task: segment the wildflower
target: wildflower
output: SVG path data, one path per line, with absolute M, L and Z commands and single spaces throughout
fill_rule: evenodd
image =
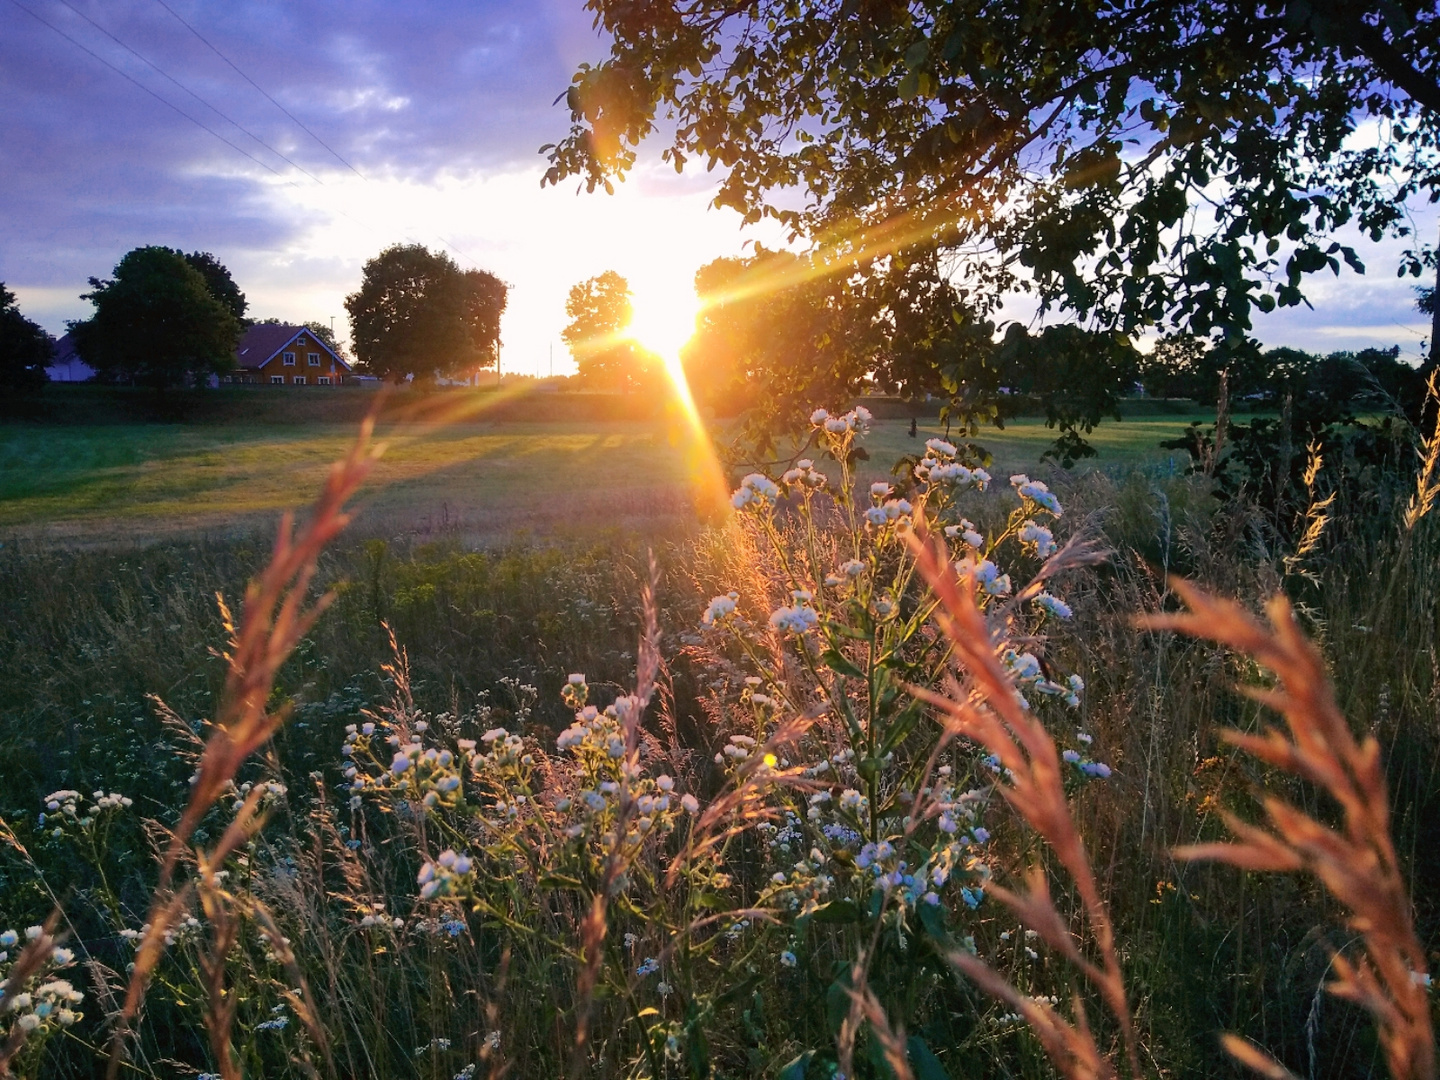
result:
M 702 625 L 713 626 L 734 613 L 739 594 L 733 593 L 712 598 L 702 618 Z
M 694 795 L 687 793 L 681 797 L 681 805 L 686 812 L 693 815 L 698 812 L 699 806 L 698 801 Z
M 798 634 L 803 634 L 815 628 L 819 621 L 818 616 L 814 609 L 806 606 L 796 606 L 794 607 L 782 607 L 773 612 L 770 618 L 771 627 L 782 632 Z
M 1112 774 L 1112 770 L 1108 765 L 1102 762 L 1090 762 L 1081 766 L 1082 770 L 1088 775 L 1095 778 L 1108 779 Z
M 841 807 L 852 810 L 857 810 L 865 804 L 866 798 L 853 788 L 848 788 L 843 791 L 840 798 Z
M 794 953 L 788 950 L 781 952 L 779 959 L 782 965 L 788 968 L 796 968 L 798 960 Z
M 1062 515 L 1062 508 L 1058 500 L 1043 482 L 1030 480 L 1027 476 L 1021 474 L 1010 477 L 1010 481 L 1022 499 L 1028 500 L 1037 504 L 1058 518 Z
M 1062 759 L 1068 763 L 1077 764 L 1080 762 L 1080 756 L 1078 752 L 1072 749 L 1067 749 L 1062 754 Z
M 1074 612 L 1065 602 L 1045 591 L 1040 591 L 1034 599 L 1037 606 L 1060 619 L 1070 619 Z
M 13 947 L 18 944 L 19 938 L 17 934 L 14 930 L 7 930 L 0 934 L 0 946 L 7 948 Z
M 925 444 L 926 448 L 932 453 L 943 457 L 952 458 L 956 455 L 957 449 L 954 445 L 940 438 L 931 438 Z
M 822 408 L 818 408 L 810 415 L 810 421 L 812 425 L 818 426 L 823 425 L 829 417 L 828 411 Z
M 736 510 L 752 507 L 759 510 L 774 502 L 779 496 L 778 486 L 767 477 L 759 473 L 748 474 L 742 481 L 741 486 L 733 493 L 731 501 Z
M 636 974 L 640 976 L 646 976 L 658 970 L 660 966 L 659 961 L 652 957 L 644 960 L 636 969 Z
M 882 502 L 892 492 L 892 486 L 886 482 L 880 481 L 871 484 L 870 489 L 870 493 L 873 499 L 878 503 Z
M 851 578 L 856 578 L 865 572 L 866 564 L 857 559 L 852 559 L 843 564 L 840 568 L 845 575 Z
M 1034 545 L 1038 557 L 1047 558 L 1055 551 L 1056 544 L 1051 530 L 1033 521 L 1027 520 L 1021 526 L 1018 533 L 1021 543 Z
M 403 752 L 397 752 L 394 756 L 389 770 L 396 776 L 400 776 L 411 767 L 411 761 L 408 755 Z

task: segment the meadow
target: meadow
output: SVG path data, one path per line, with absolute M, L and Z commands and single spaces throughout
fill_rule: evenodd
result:
M 203 534 L 235 536 L 270 526 L 279 511 L 303 504 L 353 438 L 354 425 L 320 416 L 286 423 L 0 424 L 0 538 L 71 544 L 134 542 Z M 378 433 L 388 446 L 361 496 L 359 529 L 374 536 L 451 534 L 492 546 L 532 537 L 570 536 L 597 527 L 652 532 L 683 526 L 696 515 L 683 444 L 691 437 L 679 424 L 664 420 L 383 422 Z M 1099 453 L 1091 467 L 1120 468 L 1141 464 L 1176 471 L 1185 455 L 1158 447 L 1202 414 L 1177 413 L 1106 423 L 1091 438 Z M 1020 418 L 979 440 L 995 456 L 996 473 L 1035 468 L 1055 434 L 1034 418 Z M 887 475 L 893 462 L 944 431 L 932 422 L 923 422 L 912 440 L 905 420 L 877 421 L 863 479 Z
M 1154 445 L 1189 417 L 1133 417 L 1095 432 L 1100 459 L 1072 473 L 1036 466 L 1047 432 L 1023 420 L 983 440 L 995 457 L 988 486 L 931 451 L 928 478 L 904 493 L 865 494 L 915 442 L 903 420 L 878 420 L 864 436 L 852 507 L 836 461 L 739 485 L 741 513 L 698 522 L 688 493 L 683 436 L 655 423 L 469 423 L 438 430 L 381 430 L 390 445 L 358 490 L 354 526 L 323 547 L 301 536 L 286 579 L 266 571 L 277 510 L 309 500 L 355 436 L 345 425 L 14 426 L 0 429 L 6 541 L 0 557 L 0 929 L 65 932 L 31 994 L 62 977 L 84 1003 L 56 999 L 7 1058 L 20 1076 L 99 1076 L 116 1046 L 129 1076 L 512 1076 L 880 1078 L 1239 1075 L 1219 1036 L 1239 1032 L 1308 1080 L 1379 1075 L 1396 1031 L 1322 989 L 1339 967 L 1378 956 L 1354 909 L 1317 879 L 1182 861 L 1175 847 L 1225 838 L 1227 814 L 1263 822 L 1262 796 L 1283 797 L 1325 826 L 1347 821 L 1329 795 L 1223 740 L 1224 727 L 1256 732 L 1274 716 L 1236 685 L 1276 685 L 1256 660 L 1228 646 L 1136 625 L 1136 614 L 1181 609 L 1165 575 L 1181 574 L 1252 609 L 1281 593 L 1317 644 L 1352 730 L 1378 738 L 1397 860 L 1422 943 L 1438 940 L 1440 865 L 1433 852 L 1440 756 L 1440 529 L 1433 514 L 1407 519 L 1415 467 L 1377 472 L 1336 457 L 1287 529 L 1273 507 L 1217 498 L 1212 481 Z M 926 602 L 929 568 L 905 539 L 912 514 L 971 557 L 983 625 L 958 633 L 969 608 Z M 943 701 L 949 669 L 1031 740 L 1023 755 Z M 1098 1071 L 1052 1064 L 1046 1016 L 1077 1023 L 1082 1008 Z M 140 1013 L 123 1004 L 148 936 L 159 944 Z M 220 726 L 254 752 L 224 768 L 203 747 Z M 1009 904 L 1044 869 L 1053 916 Z M 299 604 L 334 596 L 314 625 L 285 622 L 287 588 Z M 1329 492 L 1324 527 L 1307 547 L 1306 515 Z M 1066 819 L 1084 840 L 1080 854 L 1055 830 Z M 1038 722 L 1006 712 L 1019 689 Z M 1009 798 L 1022 779 L 1051 802 Z M 1217 632 L 1231 616 L 1211 611 L 1198 632 Z M 991 658 L 964 645 L 1000 634 Z M 976 961 L 1016 990 L 1006 1001 Z

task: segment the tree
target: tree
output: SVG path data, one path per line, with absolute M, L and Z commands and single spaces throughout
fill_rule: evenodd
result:
M 43 386 L 47 380 L 46 368 L 53 354 L 53 345 L 49 336 L 39 325 L 23 316 L 16 302 L 16 296 L 0 282 L 0 386 L 17 393 L 33 392 Z
M 125 381 L 160 388 L 193 383 L 208 375 L 231 371 L 242 327 L 232 308 L 212 295 L 206 278 L 179 251 L 151 245 L 129 251 L 115 267 L 113 280 L 89 279 L 93 291 L 81 295 L 96 307 L 91 319 L 69 323 L 78 355 L 105 381 Z
M 769 450 L 773 429 L 788 427 L 787 421 L 804 420 L 816 405 L 838 406 L 856 396 L 866 375 L 880 363 L 879 339 L 869 319 L 865 299 L 848 288 L 846 279 L 816 273 L 806 256 L 759 247 L 753 257 L 717 259 L 697 270 L 694 286 L 702 304 L 695 333 L 681 354 L 687 381 L 697 401 L 722 416 L 746 415 L 742 433 L 747 442 Z
M 658 360 L 626 334 L 633 315 L 631 294 L 627 280 L 614 271 L 607 271 L 572 286 L 566 301 L 566 314 L 570 321 L 561 334 L 572 354 L 581 380 L 588 385 L 625 392 L 652 386 Z
M 235 318 L 243 323 L 248 305 L 245 295 L 234 281 L 229 271 L 213 254 L 206 252 L 195 252 L 184 255 L 185 261 L 204 277 L 209 293 L 228 309 Z
M 506 306 L 507 288 L 496 276 L 484 271 L 461 271 L 450 256 L 416 245 L 392 245 L 364 265 L 361 288 L 344 300 L 351 322 L 351 342 L 361 368 L 379 377 L 398 381 L 410 376 L 423 379 L 471 375 L 476 369 L 493 366 L 498 359 L 500 318 Z
M 346 349 L 336 339 L 334 331 L 330 323 L 317 320 L 311 320 L 303 323 L 304 327 L 331 349 L 343 360 L 349 361 L 350 357 Z
M 945 314 L 979 326 L 1015 289 L 1033 292 L 1042 310 L 1097 331 L 1181 330 L 1239 347 L 1251 330 L 1252 312 L 1302 303 L 1305 276 L 1362 260 L 1332 237 L 1345 226 L 1376 240 L 1395 235 L 1410 242 L 1398 270 L 1415 276 L 1438 261 L 1412 234 L 1407 204 L 1440 197 L 1440 18 L 1429 0 L 1041 0 L 765 0 L 737 5 L 725 0 L 587 0 L 612 42 L 608 60 L 577 72 L 567 96 L 573 128 L 549 154 L 548 183 L 579 174 L 591 189 L 625 173 L 662 112 L 674 137 L 662 156 L 682 170 L 692 159 L 726 167 L 716 200 L 754 221 L 772 216 L 809 241 L 835 273 L 863 275 L 897 324 L 918 301 L 934 370 L 950 365 Z M 903 365 L 896 369 L 912 392 L 933 373 Z

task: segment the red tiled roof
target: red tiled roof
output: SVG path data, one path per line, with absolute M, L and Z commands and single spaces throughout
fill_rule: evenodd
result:
M 241 369 L 258 370 L 302 332 L 307 332 L 304 326 L 285 324 L 257 324 L 246 330 L 237 347 L 237 360 Z M 308 335 L 334 359 L 341 368 L 348 372 L 351 367 L 324 344 L 312 331 Z

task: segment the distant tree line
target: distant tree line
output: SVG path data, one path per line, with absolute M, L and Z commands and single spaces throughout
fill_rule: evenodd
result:
M 211 252 L 186 252 L 162 246 L 143 246 L 126 253 L 107 279 L 89 278 L 90 291 L 81 295 L 94 306 L 92 317 L 67 323 L 78 357 L 95 370 L 99 382 L 166 388 L 198 384 L 236 369 L 236 347 L 245 330 L 258 322 L 246 317 L 249 302 L 226 266 Z M 346 300 L 352 323 L 352 339 L 360 371 L 393 380 L 467 376 L 476 369 L 494 366 L 498 359 L 500 318 L 506 305 L 507 286 L 486 271 L 461 271 L 450 258 L 416 245 L 396 245 L 366 263 L 361 289 Z M 31 393 L 44 385 L 56 345 L 41 327 L 21 314 L 14 295 L 0 283 L 0 381 L 11 393 Z M 330 325 L 312 320 L 302 324 L 344 358 Z

